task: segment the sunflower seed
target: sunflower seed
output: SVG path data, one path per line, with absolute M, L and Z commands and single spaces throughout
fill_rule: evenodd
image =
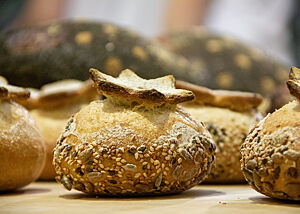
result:
M 172 174 L 172 176 L 173 178 L 178 179 L 180 177 L 183 170 L 183 169 L 182 165 L 178 165 L 178 167 L 177 165 Z
M 66 189 L 70 191 L 72 188 L 72 182 L 71 181 L 67 176 L 63 175 L 61 179 L 61 182 Z
M 125 164 L 127 165 L 123 165 L 122 168 L 124 168 L 126 171 L 135 172 L 137 171 L 137 169 L 136 165 L 132 164 Z
M 197 169 L 195 168 L 190 169 L 192 170 L 187 171 L 183 177 L 183 181 L 186 181 L 194 177 L 197 172 Z
M 121 188 L 114 186 L 107 186 L 106 189 L 107 190 L 111 193 L 119 193 L 123 190 Z
M 89 148 L 84 150 L 80 153 L 79 154 L 79 158 L 84 162 L 85 162 L 92 156 L 93 152 L 92 148 Z
M 160 173 L 156 179 L 155 182 L 155 187 L 159 187 L 161 185 L 162 179 L 162 173 Z
M 91 172 L 87 174 L 87 177 L 90 182 L 95 183 L 100 182 L 102 177 L 102 173 L 98 172 Z
M 179 147 L 178 152 L 185 160 L 187 160 L 191 161 L 193 159 L 191 155 L 187 150 L 183 148 L 180 148 Z
M 246 167 L 248 170 L 252 170 L 256 168 L 257 164 L 256 160 L 249 160 L 246 165 Z

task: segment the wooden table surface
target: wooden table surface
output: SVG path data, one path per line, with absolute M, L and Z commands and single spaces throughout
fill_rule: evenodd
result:
M 296 203 L 271 199 L 260 194 L 251 189 L 248 185 L 200 185 L 181 194 L 169 196 L 155 197 L 121 198 L 98 197 L 90 196 L 84 194 L 73 190 L 69 192 L 63 188 L 63 186 L 54 182 L 36 182 L 15 192 L 0 195 L 0 213 L 8 214 L 12 213 L 16 214 L 20 213 L 24 214 L 45 213 L 79 214 L 94 213 L 116 213 L 120 214 L 129 213 L 145 213 L 149 214 L 162 213 L 170 213 L 174 214 L 179 213 L 191 214 L 196 213 L 210 213 L 208 214 L 219 213 L 223 214 L 230 213 L 255 213 L 272 214 L 279 213 L 283 214 L 290 213 L 295 213 L 300 214 L 300 202 Z

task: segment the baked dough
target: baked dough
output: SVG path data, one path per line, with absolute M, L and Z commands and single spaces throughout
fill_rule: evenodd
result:
M 88 193 L 93 193 L 102 195 L 148 195 L 177 193 L 190 188 L 205 179 L 214 164 L 215 145 L 209 133 L 202 124 L 196 121 L 188 114 L 175 104 L 193 99 L 194 95 L 190 91 L 174 89 L 174 77 L 168 76 L 151 80 L 144 80 L 129 70 L 124 70 L 117 79 L 91 68 L 90 73 L 97 89 L 108 98 L 103 101 L 95 101 L 82 109 L 71 118 L 57 142 L 54 152 L 54 163 L 57 174 L 57 181 L 61 183 L 69 190 L 74 189 Z
M 41 90 L 31 89 L 32 97 L 21 103 L 30 109 L 30 113 L 35 120 L 44 138 L 46 146 L 46 161 L 45 166 L 39 178 L 42 180 L 54 180 L 56 175 L 54 167 L 52 163 L 53 157 L 53 150 L 56 144 L 57 139 L 64 128 L 69 118 L 75 113 L 79 111 L 82 107 L 87 105 L 90 102 L 98 98 L 97 91 L 92 86 L 92 81 L 83 82 L 83 81 L 68 79 L 70 80 L 64 80 L 44 85 Z
M 300 94 L 300 69 L 292 67 L 290 74 L 290 78 L 287 83 L 287 84 L 292 95 L 296 97 L 298 100 L 292 101 L 273 113 L 268 115 L 256 126 L 251 130 L 245 142 L 241 148 L 242 159 L 241 160 L 241 166 L 246 179 L 251 186 L 257 191 L 270 197 L 282 199 L 300 200 L 300 114 L 300 106 L 299 102 Z
M 203 182 L 207 183 L 237 183 L 246 182 L 240 167 L 240 147 L 246 137 L 251 126 L 257 123 L 258 119 L 263 117 L 255 109 L 262 101 L 262 97 L 257 94 L 241 92 L 213 90 L 181 81 L 176 81 L 176 87 L 193 91 L 196 97 L 194 101 L 183 103 L 182 107 L 196 119 L 203 122 L 205 124 L 217 145 L 216 156 L 216 168 L 212 169 L 211 173 L 208 178 Z
M 36 180 L 40 174 L 45 162 L 45 148 L 42 136 L 33 119 L 25 108 L 24 108 L 12 100 L 20 100 L 27 99 L 30 95 L 29 91 L 19 87 L 8 85 L 1 76 L 0 87 L 0 163 L 1 161 L 0 168 L 1 172 L 0 181 L 0 191 L 14 190 L 24 186 Z

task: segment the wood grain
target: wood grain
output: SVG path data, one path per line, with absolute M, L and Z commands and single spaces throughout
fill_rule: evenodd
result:
M 91 196 L 75 191 L 68 192 L 63 186 L 54 182 L 36 182 L 16 192 L 4 193 L 0 194 L 0 213 L 10 214 L 11 213 L 18 214 L 51 213 L 66 214 L 70 213 L 74 214 L 93 213 L 122 213 L 120 214 L 129 213 L 149 214 L 162 213 L 171 214 L 183 213 L 187 214 L 200 213 L 206 213 L 210 214 L 219 213 L 224 214 L 231 213 L 261 213 L 265 214 L 288 213 L 300 213 L 300 202 L 295 202 L 283 201 L 271 199 L 256 192 L 247 185 L 200 185 L 181 194 L 168 196 L 156 197 L 122 198 L 100 197 Z

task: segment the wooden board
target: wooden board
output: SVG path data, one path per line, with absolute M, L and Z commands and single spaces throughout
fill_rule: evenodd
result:
M 32 214 L 37 213 L 54 214 L 52 213 L 64 214 L 109 213 L 115 213 L 122 214 L 126 213 L 153 214 L 158 213 L 175 214 L 180 213 L 189 214 L 198 213 L 219 214 L 248 213 L 279 214 L 294 213 L 300 214 L 300 202 L 290 202 L 271 199 L 256 192 L 247 185 L 200 185 L 181 194 L 169 196 L 155 197 L 125 198 L 93 197 L 76 191 L 67 192 L 63 186 L 54 182 L 36 182 L 15 192 L 0 195 L 0 213 L 8 214 L 12 213 L 16 214 L 20 213 L 24 214 L 28 213 Z

